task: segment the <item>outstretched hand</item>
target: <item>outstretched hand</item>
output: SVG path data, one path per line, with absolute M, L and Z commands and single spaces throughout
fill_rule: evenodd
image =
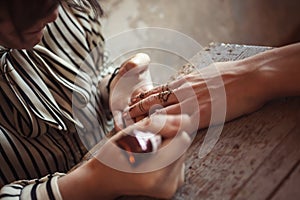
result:
M 199 121 L 195 122 L 202 128 L 206 127 L 211 123 L 216 124 L 233 119 L 240 116 L 254 111 L 264 104 L 268 98 L 264 86 L 261 74 L 255 65 L 251 66 L 247 66 L 243 61 L 237 61 L 233 62 L 214 63 L 213 66 L 209 66 L 198 71 L 185 76 L 180 77 L 167 85 L 159 86 L 145 92 L 140 93 L 132 98 L 129 109 L 128 108 L 124 115 L 127 119 L 137 119 L 141 116 L 145 116 L 145 114 L 152 113 L 176 114 L 185 113 L 191 115 L 199 114 Z M 225 109 L 226 115 L 223 119 L 217 117 L 212 120 L 212 106 L 218 110 Z M 150 111 L 154 107 L 158 107 L 155 111 Z

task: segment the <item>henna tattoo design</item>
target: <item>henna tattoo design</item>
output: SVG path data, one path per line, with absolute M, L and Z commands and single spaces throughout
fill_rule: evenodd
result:
M 143 106 L 142 103 L 142 102 L 141 100 L 138 104 L 139 108 L 142 112 L 145 112 L 146 111 Z
M 170 96 L 173 92 L 171 90 L 167 90 L 167 91 L 162 92 L 158 94 L 158 97 L 161 102 L 162 103 L 163 103 L 167 102 Z

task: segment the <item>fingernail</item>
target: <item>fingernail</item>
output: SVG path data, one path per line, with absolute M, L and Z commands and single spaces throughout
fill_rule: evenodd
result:
M 138 66 L 143 65 L 148 65 L 150 61 L 150 59 L 148 55 L 144 53 L 140 53 L 136 54 L 132 59 L 131 57 L 131 61 L 138 65 Z

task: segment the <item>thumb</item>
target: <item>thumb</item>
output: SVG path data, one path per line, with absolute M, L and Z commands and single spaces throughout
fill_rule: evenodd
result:
M 150 63 L 150 58 L 147 54 L 143 53 L 138 53 L 126 61 L 122 64 L 118 73 L 115 79 L 113 79 L 112 84 L 112 88 L 115 88 L 115 86 L 118 86 L 118 91 L 123 91 L 121 92 L 127 91 L 127 93 L 131 96 L 135 95 L 138 93 L 151 89 L 153 86 L 151 77 L 150 72 L 148 69 L 148 67 Z
M 144 71 L 148 69 L 148 66 L 150 62 L 150 58 L 147 54 L 143 53 L 138 53 L 123 63 L 121 66 L 119 73 L 120 76 L 129 76 L 143 73 Z
M 133 87 L 134 87 L 139 83 L 141 82 L 141 79 L 145 79 L 141 76 L 146 76 L 151 80 L 150 74 L 148 68 L 149 62 L 150 64 L 150 59 L 148 55 L 144 53 L 138 53 L 123 63 L 120 68 L 116 76 L 112 81 L 111 84 L 111 88 L 114 89 L 118 84 L 117 91 L 119 92 L 124 90 L 128 92 L 128 90 L 130 91 L 134 91 Z M 143 73 L 146 72 L 148 73 Z

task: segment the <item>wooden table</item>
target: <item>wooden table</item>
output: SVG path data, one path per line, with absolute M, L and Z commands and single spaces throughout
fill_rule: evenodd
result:
M 206 130 L 199 131 L 187 153 L 186 166 L 186 178 L 184 186 L 178 190 L 173 200 L 188 200 L 209 199 L 224 200 L 231 199 L 278 200 L 285 199 L 290 200 L 295 199 L 300 199 L 300 97 L 294 97 L 275 100 L 267 104 L 261 109 L 256 112 L 225 124 L 220 137 L 213 149 L 208 155 L 201 159 L 198 156 L 198 152 L 205 136 Z M 219 44 L 212 44 L 206 50 L 212 57 L 214 61 L 224 61 L 241 59 L 269 49 L 265 47 Z M 128 199 L 147 200 L 153 199 L 146 197 L 121 197 L 122 200 Z

